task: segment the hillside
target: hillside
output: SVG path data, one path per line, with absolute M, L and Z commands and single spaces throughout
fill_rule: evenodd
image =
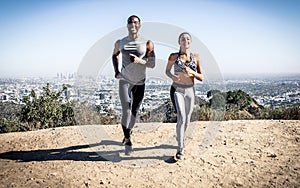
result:
M 176 163 L 170 159 L 175 152 L 175 123 L 140 123 L 135 127 L 133 135 L 134 153 L 130 156 L 125 156 L 120 142 L 122 138 L 120 125 L 109 125 L 105 126 L 93 125 L 54 128 L 35 131 L 9 133 L 1 134 L 0 141 L 0 187 L 300 187 L 300 121 L 262 120 L 238 120 L 218 122 L 200 121 L 191 123 L 187 134 L 185 159 Z

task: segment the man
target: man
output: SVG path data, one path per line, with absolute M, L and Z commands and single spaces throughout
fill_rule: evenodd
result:
M 134 126 L 136 121 L 138 111 L 141 104 L 144 96 L 146 75 L 146 68 L 155 68 L 155 62 L 154 45 L 152 41 L 144 39 L 139 33 L 139 30 L 141 26 L 141 21 L 139 17 L 135 15 L 131 15 L 127 20 L 128 36 L 116 41 L 115 44 L 113 53 L 112 58 L 115 74 L 115 78 L 119 80 L 119 94 L 122 107 L 122 115 L 121 122 L 124 135 L 123 144 L 124 142 L 126 151 L 132 151 L 131 130 Z M 122 64 L 121 73 L 119 70 L 119 55 L 122 54 Z

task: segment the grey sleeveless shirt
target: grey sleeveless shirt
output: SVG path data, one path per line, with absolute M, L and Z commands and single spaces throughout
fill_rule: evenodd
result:
M 146 67 L 145 65 L 131 62 L 129 54 L 133 54 L 143 59 L 147 59 L 145 56 L 146 50 L 146 46 L 147 40 L 145 40 L 142 36 L 138 36 L 135 40 L 131 40 L 128 36 L 120 40 L 120 50 L 122 54 L 122 59 L 121 80 L 123 80 L 127 81 L 132 84 L 137 85 L 141 85 L 145 83 L 146 75 Z

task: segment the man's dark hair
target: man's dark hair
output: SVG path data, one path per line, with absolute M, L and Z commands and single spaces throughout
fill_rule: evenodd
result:
M 139 21 L 140 23 L 141 21 L 139 17 L 135 15 L 131 15 L 127 20 L 127 23 L 130 23 L 132 18 L 137 18 Z

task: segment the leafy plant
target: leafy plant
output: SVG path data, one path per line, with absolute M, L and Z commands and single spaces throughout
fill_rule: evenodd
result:
M 64 99 L 62 95 L 70 86 L 68 85 L 63 85 L 62 89 L 58 91 L 52 91 L 50 87 L 49 82 L 44 88 L 43 86 L 43 91 L 42 95 L 38 97 L 35 90 L 31 90 L 30 96 L 24 96 L 23 103 L 20 114 L 20 118 L 21 122 L 26 122 L 30 124 L 34 128 L 45 128 L 63 126 L 75 125 L 76 123 L 74 117 L 74 113 L 72 105 L 67 95 Z

